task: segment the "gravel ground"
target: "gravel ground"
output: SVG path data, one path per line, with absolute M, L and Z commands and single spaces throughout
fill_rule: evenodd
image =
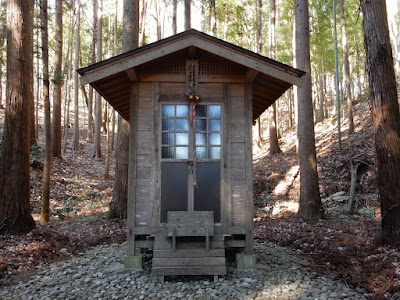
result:
M 257 269 L 249 271 L 239 271 L 229 264 L 228 274 L 224 279 L 220 278 L 219 283 L 214 283 L 211 276 L 166 277 L 165 284 L 160 284 L 157 278 L 150 274 L 151 268 L 149 256 L 145 261 L 143 271 L 132 271 L 124 269 L 121 262 L 125 253 L 125 244 L 115 244 L 99 246 L 77 256 L 71 257 L 62 263 L 50 265 L 47 269 L 33 273 L 25 274 L 16 284 L 0 288 L 0 299 L 129 299 L 257 299 L 367 299 L 371 297 L 365 291 L 348 287 L 345 282 L 307 270 L 308 261 L 292 250 L 268 243 L 256 244 Z

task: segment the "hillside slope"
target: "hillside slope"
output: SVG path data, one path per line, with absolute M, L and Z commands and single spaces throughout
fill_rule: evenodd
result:
M 400 292 L 400 254 L 397 248 L 380 244 L 380 213 L 377 190 L 375 182 L 375 154 L 373 140 L 372 118 L 367 103 L 357 103 L 354 111 L 356 130 L 351 136 L 347 137 L 346 119 L 343 123 L 343 150 L 338 150 L 336 126 L 335 120 L 327 120 L 315 126 L 316 142 L 320 190 L 325 213 L 325 217 L 317 222 L 307 222 L 296 217 L 299 195 L 299 181 L 298 164 L 295 151 L 294 134 L 282 138 L 282 154 L 269 156 L 267 146 L 256 153 L 254 162 L 256 219 L 255 228 L 256 238 L 259 242 L 265 240 L 294 248 L 300 253 L 309 257 L 314 263 L 313 268 L 323 273 L 333 273 L 349 284 L 365 289 L 374 294 L 376 299 L 389 299 Z M 351 163 L 359 165 L 353 214 L 348 212 L 351 181 Z

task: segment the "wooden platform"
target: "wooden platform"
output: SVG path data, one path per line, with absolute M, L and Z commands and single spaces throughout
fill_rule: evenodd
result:
M 172 238 L 168 236 L 167 230 L 155 234 L 152 267 L 152 274 L 157 276 L 180 275 L 214 275 L 214 279 L 219 275 L 226 275 L 227 271 L 226 267 L 225 250 L 224 246 L 223 235 L 221 234 L 210 237 L 209 250 L 206 250 L 204 238 L 185 238 L 177 240 L 175 252 L 173 249 L 172 242 Z

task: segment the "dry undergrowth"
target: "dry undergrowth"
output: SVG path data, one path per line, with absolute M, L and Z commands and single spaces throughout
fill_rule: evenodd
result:
M 344 135 L 342 151 L 337 150 L 335 127 L 331 119 L 316 125 L 316 140 L 321 196 L 326 199 L 324 206 L 327 210 L 326 217 L 318 222 L 306 222 L 296 218 L 295 213 L 298 207 L 299 191 L 299 181 L 298 166 L 295 150 L 294 134 L 288 134 L 281 139 L 282 154 L 269 156 L 267 145 L 261 150 L 255 152 L 254 169 L 255 201 L 256 212 L 255 219 L 255 236 L 258 241 L 268 240 L 296 249 L 300 255 L 306 255 L 313 261 L 312 268 L 320 272 L 334 274 L 349 284 L 367 289 L 377 299 L 396 297 L 400 296 L 400 255 L 398 248 L 381 245 L 379 241 L 380 228 L 374 165 L 375 156 L 372 138 L 372 128 L 369 110 L 366 104 L 360 103 L 355 110 L 356 132 L 349 138 Z M 53 215 L 50 224 L 39 226 L 29 234 L 21 237 L 0 236 L 0 284 L 8 284 L 17 278 L 44 267 L 51 262 L 56 262 L 100 244 L 125 241 L 125 222 L 118 220 L 107 220 L 106 214 L 112 194 L 112 178 L 104 180 L 104 160 L 96 160 L 88 156 L 92 144 L 82 143 L 79 151 L 66 150 L 63 160 L 55 160 L 52 175 L 51 207 Z M 346 204 L 351 179 L 349 158 L 362 153 L 369 166 L 358 179 L 355 214 L 349 215 L 342 210 L 342 206 Z M 31 168 L 32 211 L 36 221 L 40 210 L 41 178 L 40 163 Z M 43 156 L 43 149 L 39 148 L 34 154 L 39 162 Z M 358 211 L 365 208 L 375 214 L 360 215 Z M 339 202 L 328 196 L 338 195 Z M 39 139 L 39 147 L 43 143 Z M 344 119 L 343 128 L 346 128 Z

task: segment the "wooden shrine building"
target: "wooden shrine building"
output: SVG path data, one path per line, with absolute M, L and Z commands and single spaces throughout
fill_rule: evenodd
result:
M 231 247 L 245 250 L 237 259 L 239 265 L 251 267 L 255 262 L 253 252 L 253 189 L 252 166 L 252 123 L 292 85 L 301 85 L 303 72 L 283 64 L 195 30 L 190 30 L 78 70 L 81 77 L 81 84 L 91 84 L 130 124 L 127 235 L 128 247 L 124 265 L 141 267 L 141 257 L 138 252 L 139 247 L 153 249 L 152 273 L 156 275 L 226 275 L 225 249 Z

